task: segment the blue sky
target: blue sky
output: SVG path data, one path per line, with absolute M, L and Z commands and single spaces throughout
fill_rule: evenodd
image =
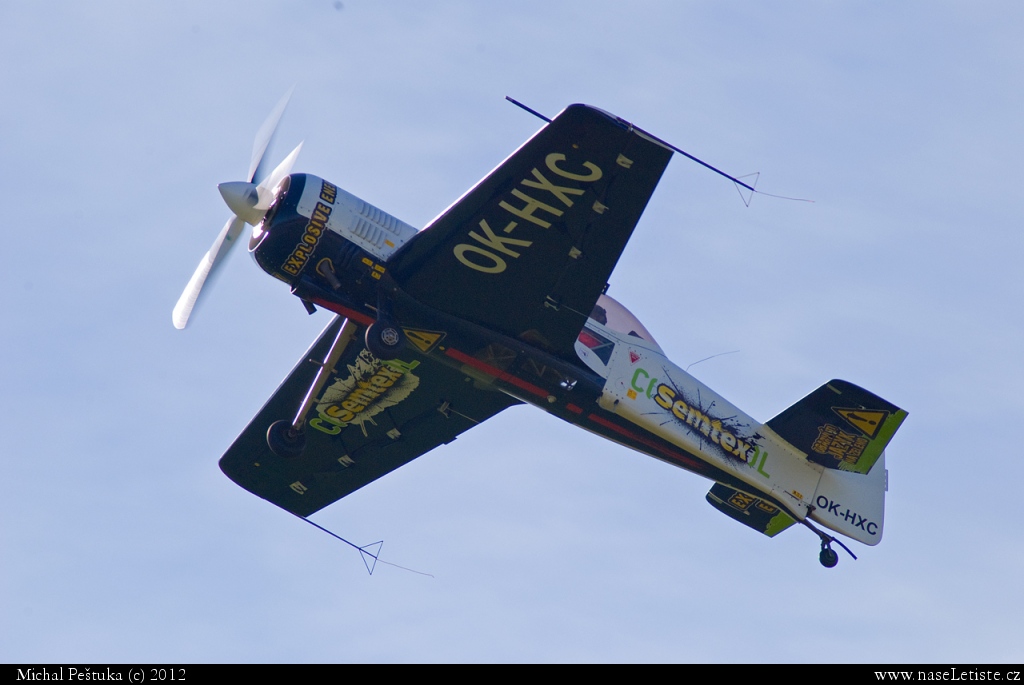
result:
M 0 385 L 0 479 L 0 660 L 12 662 L 376 661 L 797 661 L 1020 662 L 1022 537 L 1018 525 L 1020 390 L 1022 197 L 1016 187 L 1022 150 L 1022 8 L 1016 3 L 505 2 L 193 2 L 0 5 L 0 174 L 5 192 Z M 297 169 L 321 175 L 413 225 L 422 226 L 534 132 L 540 122 L 502 100 L 508 94 L 551 116 L 571 102 L 587 102 L 618 114 L 736 176 L 757 171 L 764 191 L 814 199 L 813 204 L 758 197 L 746 208 L 730 183 L 676 156 L 613 275 L 610 293 L 633 310 L 680 366 L 732 349 L 690 371 L 755 417 L 765 421 L 831 377 L 852 380 L 911 413 L 887 452 L 890 481 L 884 542 L 829 571 L 818 566 L 815 537 L 796 527 L 771 541 L 729 520 L 703 501 L 709 482 L 574 429 L 530 407 L 517 407 L 316 515 L 315 520 L 359 544 L 384 539 L 383 559 L 434 574 L 433 579 L 385 567 L 369 578 L 354 551 L 242 490 L 220 474 L 216 461 L 328 320 L 313 316 L 244 254 L 232 255 L 186 332 L 173 330 L 169 312 L 227 215 L 215 184 L 244 176 L 254 133 L 282 93 L 297 87 L 272 153 L 276 160 L 305 139 Z

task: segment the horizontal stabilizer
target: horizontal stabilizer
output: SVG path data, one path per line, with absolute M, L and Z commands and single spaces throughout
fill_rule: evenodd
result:
M 767 426 L 792 445 L 808 455 L 808 459 L 827 468 L 862 474 L 869 472 L 907 415 L 905 411 L 885 400 L 857 386 L 842 380 L 832 380 L 767 422 Z
M 707 501 L 718 510 L 732 518 L 772 538 L 796 522 L 791 516 L 773 504 L 717 482 L 706 495 Z

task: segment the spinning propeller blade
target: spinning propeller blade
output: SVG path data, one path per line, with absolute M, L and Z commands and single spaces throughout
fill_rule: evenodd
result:
M 245 222 L 237 216 L 228 220 L 209 251 L 204 256 L 174 308 L 172 315 L 173 325 L 178 329 L 184 329 L 187 323 L 204 284 L 210 275 L 223 260 L 245 226 Z
M 255 208 L 261 210 L 264 214 L 269 207 L 274 197 L 271 192 L 285 177 L 289 175 L 294 164 L 301 150 L 303 143 L 300 142 L 298 146 L 257 186 L 259 201 Z
M 185 328 L 205 283 L 226 257 L 247 223 L 256 225 L 262 220 L 273 199 L 272 189 L 288 175 L 302 147 L 301 143 L 265 178 L 257 185 L 253 182 L 262 174 L 264 157 L 292 93 L 290 89 L 262 125 L 255 138 L 250 165 L 246 181 L 222 183 L 218 187 L 224 200 L 235 216 L 228 220 L 210 249 L 204 256 L 174 308 L 171 321 L 177 329 Z
M 271 142 L 295 87 L 289 89 L 270 114 L 257 133 L 254 142 L 249 170 L 246 179 L 250 182 L 255 182 L 257 178 L 261 176 L 261 164 L 265 153 Z

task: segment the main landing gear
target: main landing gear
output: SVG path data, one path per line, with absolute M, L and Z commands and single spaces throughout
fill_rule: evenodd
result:
M 304 450 L 306 441 L 304 431 L 294 429 L 291 423 L 285 420 L 278 420 L 269 426 L 266 436 L 267 444 L 273 453 L 284 458 L 298 458 Z
M 306 416 L 331 375 L 338 360 L 344 352 L 357 330 L 357 325 L 350 320 L 346 320 L 330 348 L 312 385 L 306 395 L 295 418 L 292 422 L 281 420 L 274 422 L 268 429 L 266 437 L 267 443 L 272 452 L 280 457 L 290 459 L 299 457 L 303 452 L 306 442 L 304 430 Z M 396 358 L 405 347 L 406 337 L 402 328 L 387 315 L 383 315 L 366 330 L 365 341 L 367 349 L 378 359 L 386 361 Z
M 397 357 L 405 346 L 406 337 L 400 326 L 387 318 L 381 317 L 367 329 L 365 336 L 365 343 L 367 348 L 374 356 L 383 361 L 391 360 Z
M 291 459 L 301 456 L 305 447 L 306 440 L 304 429 L 306 416 L 332 373 L 336 364 L 356 332 L 358 326 L 352 320 L 346 319 L 327 354 L 293 421 L 279 420 L 269 426 L 266 437 L 268 446 L 273 453 L 282 458 Z

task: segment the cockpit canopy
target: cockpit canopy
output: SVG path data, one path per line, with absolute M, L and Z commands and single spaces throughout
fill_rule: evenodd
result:
M 590 317 L 592 319 L 612 330 L 622 334 L 637 337 L 650 343 L 661 352 L 660 346 L 649 332 L 632 313 L 621 304 L 609 296 L 601 294 Z

